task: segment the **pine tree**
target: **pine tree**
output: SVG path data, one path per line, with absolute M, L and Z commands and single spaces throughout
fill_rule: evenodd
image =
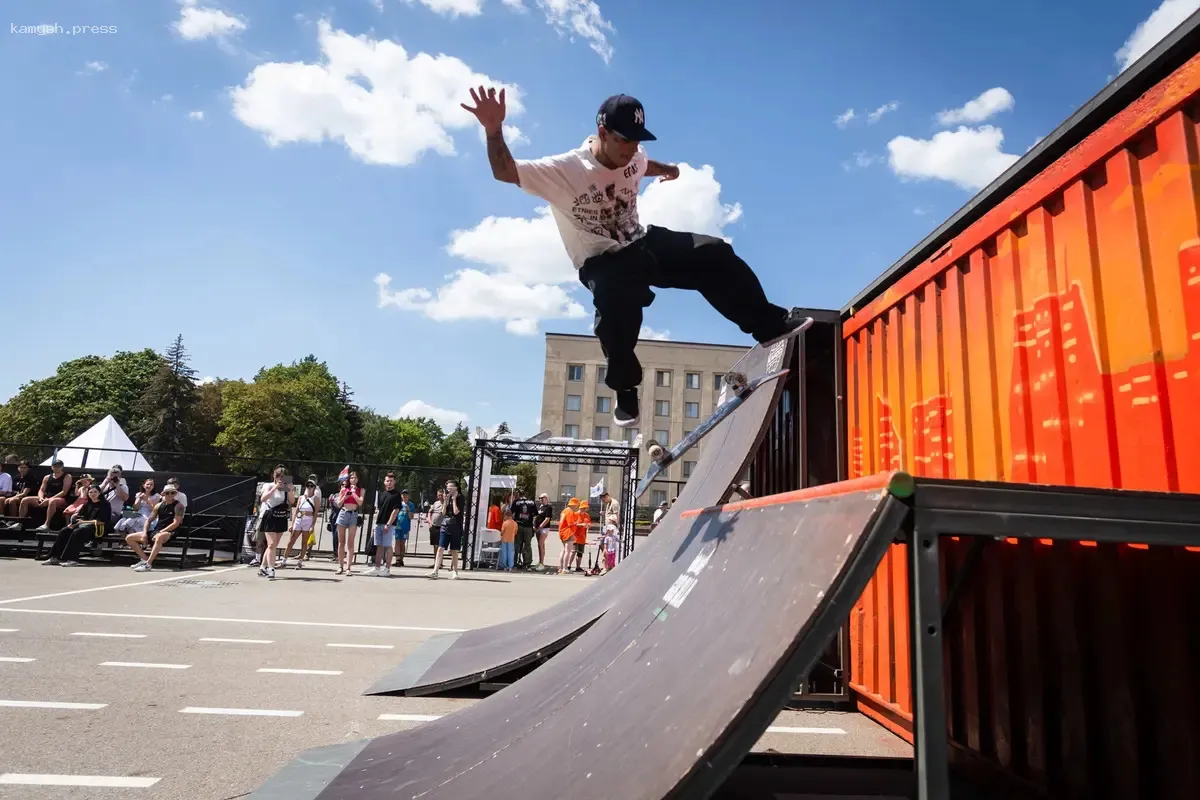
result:
M 165 452 L 185 452 L 190 444 L 189 421 L 194 415 L 199 394 L 195 381 L 196 371 L 191 368 L 188 354 L 184 346 L 182 336 L 178 335 L 162 357 L 162 361 L 136 408 L 145 421 L 134 432 L 141 440 L 143 450 Z
M 498 426 L 492 438 L 498 437 L 502 435 L 510 435 L 511 431 L 509 425 L 505 422 L 501 422 Z
M 365 443 L 362 416 L 358 407 L 352 400 L 353 392 L 344 380 L 340 385 L 338 396 L 338 401 L 344 412 L 349 428 L 348 446 L 350 451 L 348 457 L 356 461 L 363 452 Z

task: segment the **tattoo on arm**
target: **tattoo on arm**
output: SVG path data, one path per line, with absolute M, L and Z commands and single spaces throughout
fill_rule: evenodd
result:
M 488 157 L 494 177 L 498 180 L 504 182 L 519 184 L 519 178 L 515 162 L 507 145 L 504 140 L 502 131 L 494 133 L 490 133 L 486 136 Z
M 653 160 L 648 160 L 646 172 L 644 173 L 645 177 L 654 177 L 669 174 L 672 172 L 670 165 L 666 165 L 660 162 Z

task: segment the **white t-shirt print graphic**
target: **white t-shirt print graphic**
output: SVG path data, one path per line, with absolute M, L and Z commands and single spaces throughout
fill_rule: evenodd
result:
M 644 148 L 639 146 L 637 153 L 627 166 L 611 170 L 597 162 L 591 152 L 591 136 L 578 148 L 562 154 L 533 160 L 516 160 L 520 185 L 525 191 L 546 200 L 550 205 L 564 245 L 576 269 L 589 257 L 622 247 L 644 235 L 645 231 L 639 220 L 637 208 L 638 187 L 649 159 Z

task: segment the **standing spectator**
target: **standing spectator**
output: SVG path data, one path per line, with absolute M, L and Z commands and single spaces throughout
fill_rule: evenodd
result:
M 327 518 L 328 518 L 327 528 L 330 532 L 332 538 L 331 547 L 333 555 L 331 559 L 340 562 L 340 556 L 337 520 L 340 509 L 338 505 L 338 500 L 341 495 L 341 491 L 346 487 L 346 481 L 340 481 L 338 485 L 338 490 L 329 497 Z
M 338 534 L 338 569 L 336 574 L 352 574 L 351 570 L 355 557 L 355 545 L 357 533 L 358 514 L 364 497 L 364 490 L 359 487 L 359 475 L 353 471 L 349 473 L 348 482 L 338 493 L 337 503 L 339 510 L 336 522 Z
M 384 478 L 384 491 L 380 493 L 376 506 L 376 523 L 374 533 L 374 566 L 364 574 L 371 576 L 390 577 L 391 558 L 395 541 L 395 526 L 400 511 L 401 499 L 400 495 L 395 489 L 395 474 L 389 471 Z
M 265 541 L 262 564 L 257 574 L 274 581 L 276 577 L 275 571 L 278 547 L 281 536 L 288 528 L 290 513 L 291 487 L 283 468 L 278 467 L 274 470 L 273 483 L 266 486 L 260 496 L 260 516 L 262 523 L 260 527 Z
M 439 542 L 441 526 L 444 520 L 444 514 L 445 494 L 443 489 L 438 488 L 435 502 L 430 506 L 428 514 L 429 536 L 431 547 L 437 549 Z
M 546 542 L 549 531 L 549 527 L 554 515 L 552 506 L 549 501 L 549 495 L 543 492 L 539 497 L 534 523 L 534 528 L 536 533 L 538 549 L 538 569 L 544 569 L 545 563 Z
M 603 565 L 599 574 L 604 574 L 615 567 L 617 551 L 619 542 L 616 523 L 608 523 L 604 528 L 604 532 L 601 541 L 601 551 L 603 555 Z
M 4 514 L 7 499 L 11 497 L 14 492 L 13 487 L 13 476 L 3 469 L 4 467 L 17 462 L 17 455 L 11 454 L 4 458 L 3 464 L 0 464 L 0 515 Z
M 34 496 L 38 483 L 31 475 L 31 467 L 28 460 L 21 460 L 18 464 L 16 477 L 12 484 L 12 494 L 6 498 L 0 498 L 0 514 L 7 516 L 15 516 L 26 497 Z M 12 523 L 6 527 L 10 530 L 20 530 L 20 523 Z
M 135 497 L 132 505 L 135 515 L 118 520 L 114 527 L 115 531 L 126 534 L 137 533 L 146 529 L 146 521 L 150 519 L 154 507 L 162 499 L 155 489 L 155 482 L 153 478 L 148 478 L 143 482 L 141 490 Z M 150 532 L 155 528 L 151 527 Z
M 444 515 L 435 558 L 435 565 L 430 577 L 436 579 L 439 575 L 445 551 L 449 549 L 451 556 L 451 579 L 458 579 L 458 561 L 463 539 L 463 523 L 465 507 L 465 500 L 460 493 L 458 482 L 449 479 L 445 486 L 444 504 L 443 509 Z
M 588 509 L 590 504 L 585 500 L 579 503 L 575 522 L 574 543 L 574 550 L 575 572 L 584 572 L 582 565 L 591 519 Z
M 52 464 L 52 472 L 44 477 L 36 496 L 28 496 L 21 502 L 18 513 L 20 519 L 11 529 L 19 530 L 22 526 L 21 520 L 26 519 L 34 508 L 45 509 L 45 521 L 34 532 L 49 532 L 54 517 L 69 504 L 72 496 L 72 477 L 64 468 L 64 463 L 57 458 Z
M 489 506 L 486 521 L 486 529 L 500 531 L 503 519 L 501 505 L 498 501 Z
M 98 486 L 88 485 L 85 503 L 79 511 L 58 534 L 51 550 L 50 556 L 44 565 L 79 566 L 77 559 L 83 547 L 91 540 L 102 537 L 111 519 L 111 506 L 103 497 Z
M 514 544 L 518 534 L 518 524 L 514 519 L 513 511 L 509 510 L 504 512 L 502 521 L 499 560 L 497 570 L 512 571 L 514 567 Z
M 134 571 L 143 572 L 152 570 L 153 561 L 157 558 L 162 549 L 182 523 L 185 515 L 185 506 L 178 499 L 179 492 L 174 484 L 168 483 L 162 492 L 162 498 L 152 511 L 142 532 L 131 534 L 125 538 L 127 543 L 139 558 L 139 562 L 134 567 Z M 142 547 L 148 542 L 151 530 L 157 530 L 153 537 L 153 545 L 148 558 Z
M 129 496 L 128 484 L 123 475 L 123 468 L 119 465 L 114 465 L 99 486 L 102 495 L 110 504 L 112 511 L 112 519 L 119 519 L 123 513 L 125 503 Z
M 404 557 L 406 550 L 406 545 L 410 534 L 412 517 L 415 513 L 415 507 L 409 498 L 409 491 L 405 488 L 401 493 L 401 501 L 396 523 L 395 566 L 404 567 Z
M 651 527 L 651 531 L 655 528 L 666 513 L 668 509 L 668 505 L 666 501 L 663 501 L 655 511 L 652 518 Z
M 566 574 L 569 570 L 570 561 L 574 551 L 573 542 L 579 500 L 572 496 L 568 502 L 568 506 L 563 511 L 559 519 L 559 535 L 562 547 L 560 557 L 559 574 Z
M 319 488 L 311 475 L 306 481 L 304 490 L 297 499 L 292 514 L 289 537 L 280 564 L 281 568 L 289 565 L 288 556 L 298 537 L 300 540 L 299 553 L 297 559 L 296 568 L 301 569 L 309 547 L 309 538 L 315 527 L 315 521 L 320 502 Z
M 517 536 L 515 545 L 516 557 L 516 566 L 522 569 L 531 569 L 533 564 L 532 553 L 533 529 L 534 519 L 537 514 L 537 505 L 518 491 L 516 495 L 516 500 L 512 505 L 512 516 L 517 526 Z

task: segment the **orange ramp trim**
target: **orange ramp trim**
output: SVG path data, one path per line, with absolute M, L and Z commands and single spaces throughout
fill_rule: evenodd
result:
M 903 471 L 887 471 L 868 476 L 771 495 L 729 503 L 722 505 L 684 511 L 681 517 L 686 519 L 706 514 L 771 507 L 872 490 L 884 490 L 901 497 L 910 496 L 913 490 L 913 478 Z

